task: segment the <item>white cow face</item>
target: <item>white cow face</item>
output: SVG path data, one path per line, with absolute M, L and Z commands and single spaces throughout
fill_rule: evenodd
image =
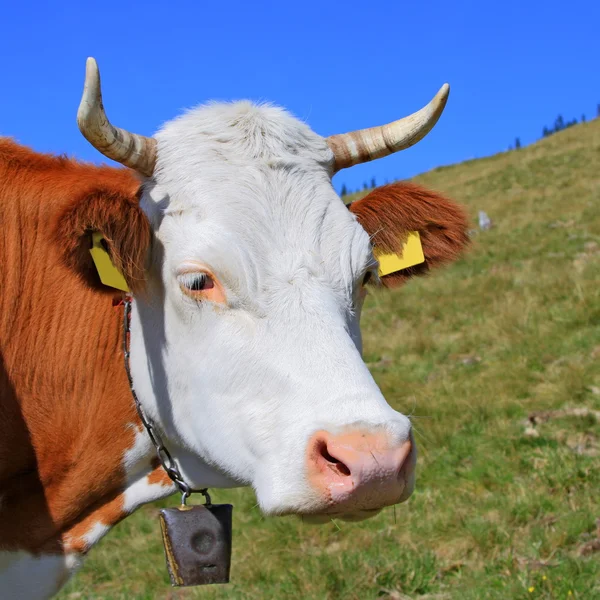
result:
M 353 205 L 350 213 L 331 188 L 333 172 L 407 148 L 428 133 L 444 110 L 449 90 L 445 84 L 430 103 L 412 115 L 383 126 L 322 138 L 280 109 L 247 103 L 219 104 L 197 109 L 168 124 L 152 139 L 112 126 L 104 113 L 97 64 L 91 57 L 86 64 L 86 82 L 77 120 L 83 134 L 98 150 L 144 175 L 140 204 L 124 197 L 118 218 L 103 224 L 114 207 L 94 215 L 89 228 L 106 230 L 119 264 L 127 270 L 130 285 L 137 289 L 149 231 L 139 232 L 150 223 L 154 233 L 146 294 L 136 294 L 132 323 L 131 352 L 134 385 L 148 413 L 164 431 L 170 449 L 193 487 L 253 485 L 262 509 L 269 514 L 300 513 L 327 520 L 332 515 L 359 520 L 410 496 L 414 483 L 415 450 L 409 420 L 387 404 L 362 361 L 359 320 L 366 279 L 376 280 L 371 241 L 383 252 L 400 252 L 407 231 L 420 231 L 426 262 L 384 277 L 385 285 L 397 284 L 436 265 L 455 259 L 467 242 L 467 221 L 462 210 L 443 198 L 409 183 L 386 186 Z M 124 212 L 143 222 L 121 227 Z
M 331 187 L 333 155 L 324 139 L 278 108 L 238 103 L 199 108 L 168 124 L 157 135 L 157 164 L 152 178 L 145 184 L 141 204 L 153 227 L 155 238 L 147 293 L 135 299 L 132 326 L 132 372 L 139 397 L 153 419 L 161 426 L 188 482 L 195 487 L 252 485 L 263 511 L 270 514 L 297 513 L 358 519 L 373 515 L 384 506 L 406 500 L 413 490 L 415 451 L 409 419 L 389 407 L 362 360 L 359 318 L 367 279 L 378 279 L 369 236 Z

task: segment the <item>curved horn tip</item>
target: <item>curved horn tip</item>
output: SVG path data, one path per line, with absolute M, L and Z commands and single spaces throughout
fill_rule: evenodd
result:
M 91 67 L 95 67 L 97 71 L 97 62 L 95 58 L 90 56 L 86 60 L 86 69 L 90 69 Z
M 448 83 L 444 83 L 434 97 L 431 104 L 440 104 L 445 105 L 449 96 L 450 91 L 450 87 Z
M 97 61 L 92 57 L 88 57 L 86 61 L 85 88 L 89 88 L 87 87 L 99 88 L 100 82 L 99 67 L 98 69 Z
M 89 139 L 84 130 L 89 119 L 91 119 L 96 108 L 102 101 L 101 95 L 100 78 L 98 66 L 96 60 L 92 57 L 88 57 L 86 61 L 86 71 L 82 95 L 78 109 L 77 116 L 78 127 L 85 137 Z

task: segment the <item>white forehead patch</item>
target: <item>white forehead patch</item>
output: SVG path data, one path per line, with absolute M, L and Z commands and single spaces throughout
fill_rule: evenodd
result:
M 271 274 L 288 277 L 290 271 L 306 269 L 335 283 L 336 287 L 347 290 L 371 258 L 368 236 L 345 207 L 331 185 L 332 152 L 323 138 L 281 108 L 244 101 L 230 104 L 212 104 L 194 109 L 165 125 L 156 136 L 158 143 L 158 161 L 153 181 L 147 185 L 142 205 L 154 225 L 157 236 L 172 264 L 191 259 L 204 259 L 237 280 L 241 278 L 260 287 L 260 279 Z

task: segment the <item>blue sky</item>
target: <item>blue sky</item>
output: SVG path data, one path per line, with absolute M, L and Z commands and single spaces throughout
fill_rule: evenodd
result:
M 97 162 L 105 161 L 78 133 L 75 118 L 82 88 L 86 56 L 94 56 L 100 62 L 106 111 L 114 124 L 148 135 L 183 109 L 210 100 L 254 99 L 271 101 L 284 106 L 322 135 L 382 124 L 419 109 L 447 80 L 452 88 L 447 108 L 436 128 L 417 146 L 387 158 L 340 172 L 334 180 L 338 191 L 344 182 L 352 190 L 375 177 L 377 182 L 408 177 L 432 168 L 505 150 L 519 136 L 523 145 L 535 141 L 560 112 L 566 119 L 595 116 L 600 97 L 600 2 L 519 1 L 485 2 L 448 1 L 290 2 L 241 1 L 101 2 L 87 3 L 64 0 L 60 3 L 12 2 L 3 6 L 0 42 L 0 132 L 42 151 L 60 152 Z

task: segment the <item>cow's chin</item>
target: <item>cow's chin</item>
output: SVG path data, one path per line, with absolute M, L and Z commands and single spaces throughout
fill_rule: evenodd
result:
M 351 512 L 336 512 L 316 514 L 299 515 L 303 523 L 311 525 L 320 525 L 330 523 L 336 520 L 340 520 L 348 522 L 358 522 L 366 520 L 375 516 L 383 510 L 381 507 L 377 509 L 364 509 Z

